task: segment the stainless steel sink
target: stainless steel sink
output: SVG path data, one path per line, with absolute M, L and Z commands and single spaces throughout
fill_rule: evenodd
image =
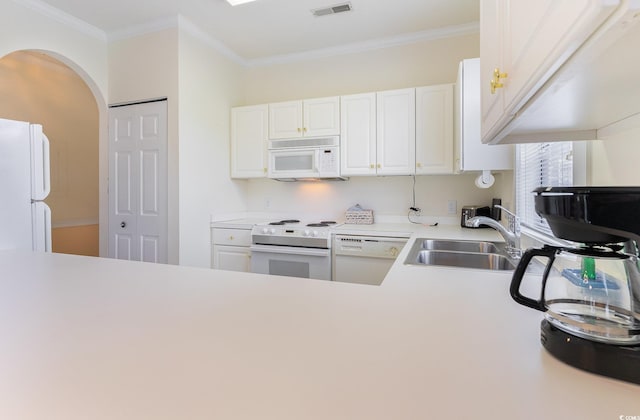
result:
M 431 265 L 488 270 L 511 271 L 515 269 L 516 262 L 511 259 L 506 253 L 504 243 L 483 241 L 439 240 L 418 238 L 415 242 L 404 264 L 417 265 Z
M 504 246 L 505 245 L 492 242 L 484 241 L 473 241 L 451 240 L 444 240 L 426 239 L 421 241 L 421 248 L 428 250 L 437 250 L 450 251 L 469 252 L 492 253 L 500 253 Z

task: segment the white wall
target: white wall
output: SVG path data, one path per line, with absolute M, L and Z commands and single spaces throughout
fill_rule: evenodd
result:
M 178 85 L 178 29 L 174 28 L 113 42 L 109 46 L 109 104 L 131 102 L 162 97 L 167 97 L 168 117 L 168 254 L 169 263 L 177 264 L 179 260 L 179 239 L 178 184 L 179 174 L 178 151 L 179 137 L 178 132 L 179 123 L 178 108 L 179 104 Z
M 212 49 L 206 42 L 181 29 L 179 36 L 179 188 L 180 265 L 210 267 L 210 217 L 212 213 L 228 213 L 246 211 L 247 182 L 230 180 L 230 142 L 230 108 L 241 100 L 241 77 L 243 69 Z
M 640 172 L 638 169 L 638 164 L 640 156 L 640 127 L 632 130 L 626 131 L 605 140 L 593 141 L 589 142 L 588 173 L 588 180 L 589 185 L 600 186 L 636 186 L 640 185 Z
M 255 104 L 298 99 L 368 92 L 382 90 L 455 82 L 459 63 L 464 58 L 479 57 L 479 36 L 478 34 L 415 43 L 402 46 L 300 62 L 247 69 L 245 80 L 245 104 Z
M 413 180 L 411 176 L 394 176 L 392 177 L 353 177 L 343 182 L 305 182 L 291 183 L 265 179 L 249 181 L 249 208 L 253 211 L 286 214 L 292 217 L 343 220 L 346 209 L 358 203 L 364 208 L 374 210 L 374 216 L 405 216 L 413 202 Z M 474 187 L 475 175 L 465 175 L 451 176 L 445 175 L 416 177 L 416 206 L 420 208 L 424 216 L 458 219 L 462 205 L 490 205 L 492 197 L 506 199 L 500 195 L 503 182 L 511 183 L 511 177 L 505 177 L 501 174 L 496 174 L 496 184 L 490 189 L 484 190 Z M 447 204 L 449 200 L 456 200 L 458 209 L 455 215 L 447 214 Z
M 100 101 L 107 97 L 107 50 L 106 37 L 94 28 L 78 23 L 74 24 L 71 20 L 64 20 L 59 16 L 55 18 L 35 9 L 22 5 L 18 1 L 10 0 L 0 0 L 0 26 L 4 35 L 0 38 L 0 56 L 19 50 L 44 50 L 59 55 L 63 62 L 70 64 L 73 69 L 79 72 L 84 79 L 91 78 L 90 88 L 97 88 Z

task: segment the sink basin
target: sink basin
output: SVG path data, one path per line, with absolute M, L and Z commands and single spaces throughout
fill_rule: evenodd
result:
M 514 271 L 516 263 L 506 254 L 504 243 L 483 241 L 444 240 L 424 239 L 420 238 L 416 240 L 404 264 L 417 265 L 425 265 L 444 266 L 474 269 L 508 271 Z
M 469 252 L 492 253 L 500 253 L 503 247 L 503 244 L 498 244 L 493 242 L 481 241 L 444 240 L 426 239 L 421 241 L 421 248 L 428 250 L 437 250 L 450 251 Z
M 515 267 L 509 258 L 499 254 L 489 253 L 478 253 L 447 251 L 420 250 L 416 258 L 411 264 L 432 265 L 446 266 L 490 270 L 514 270 Z

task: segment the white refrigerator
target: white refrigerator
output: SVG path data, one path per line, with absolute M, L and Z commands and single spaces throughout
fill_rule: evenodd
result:
M 49 208 L 43 201 L 48 195 L 50 191 L 49 142 L 40 125 L 26 122 L 0 119 L 0 249 L 20 249 L 51 252 L 51 213 Z

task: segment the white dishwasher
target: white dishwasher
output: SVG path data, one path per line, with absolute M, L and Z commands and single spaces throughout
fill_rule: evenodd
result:
M 409 238 L 336 234 L 334 238 L 333 248 L 333 281 L 375 285 L 380 285 L 398 255 Z

